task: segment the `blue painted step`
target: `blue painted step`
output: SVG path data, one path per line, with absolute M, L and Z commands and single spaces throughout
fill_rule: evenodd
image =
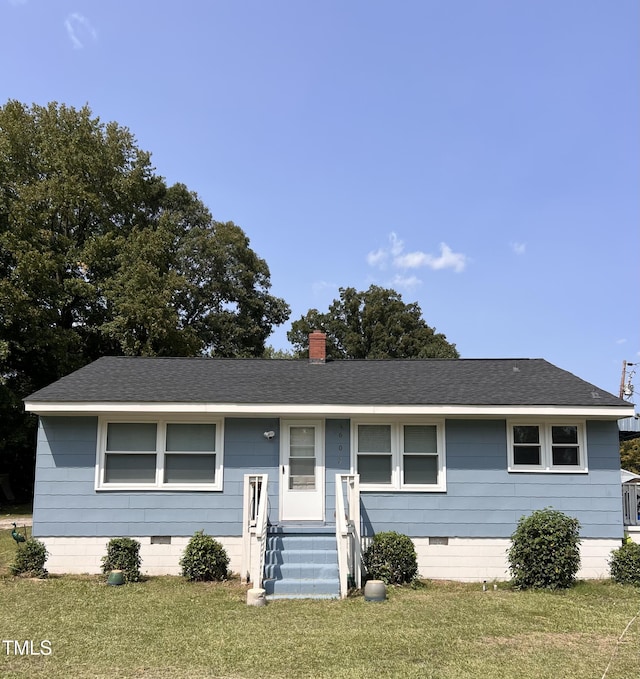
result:
M 286 598 L 339 598 L 339 577 L 335 534 L 332 528 L 330 533 L 325 529 L 322 533 L 299 529 L 276 527 L 271 530 L 267 538 L 267 547 L 265 557 L 265 568 L 263 586 L 269 599 Z

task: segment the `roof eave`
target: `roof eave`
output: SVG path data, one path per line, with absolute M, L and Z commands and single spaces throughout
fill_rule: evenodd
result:
M 203 414 L 259 416 L 304 415 L 326 416 L 409 415 L 460 417 L 484 417 L 553 416 L 576 417 L 615 420 L 632 416 L 634 412 L 634 405 L 622 406 L 539 405 L 458 405 L 436 404 L 399 405 L 387 404 L 307 404 L 285 403 L 232 403 L 170 402 L 107 402 L 35 401 L 25 400 L 25 411 L 40 415 L 65 415 L 138 414 L 150 413 L 167 414 Z

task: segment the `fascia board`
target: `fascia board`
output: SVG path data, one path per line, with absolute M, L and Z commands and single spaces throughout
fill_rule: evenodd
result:
M 265 416 L 304 415 L 329 416 L 394 415 L 398 416 L 415 415 L 462 417 L 480 417 L 547 416 L 580 417 L 615 420 L 633 416 L 634 405 L 605 407 L 601 406 L 520 406 L 428 405 L 383 405 L 285 404 L 183 403 L 147 402 L 47 402 L 25 401 L 25 411 L 40 415 L 60 415 L 64 414 L 95 415 L 106 413 L 163 413 L 244 415 Z

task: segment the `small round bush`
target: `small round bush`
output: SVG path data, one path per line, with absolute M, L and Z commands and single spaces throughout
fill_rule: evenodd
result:
M 183 576 L 191 581 L 220 581 L 227 578 L 229 559 L 225 550 L 221 544 L 210 536 L 206 535 L 201 531 L 197 531 L 190 540 L 180 561 Z
M 45 545 L 40 540 L 30 537 L 25 541 L 23 545 L 18 547 L 14 563 L 9 567 L 13 575 L 24 575 L 31 577 L 45 578 L 48 574 L 47 570 L 44 567 L 48 554 Z
M 622 584 L 632 584 L 640 587 L 640 544 L 628 540 L 619 548 L 611 552 L 609 563 L 611 572 L 611 576 L 615 582 Z
M 369 578 L 382 580 L 387 584 L 401 584 L 413 581 L 417 574 L 417 557 L 413 542 L 408 536 L 392 531 L 378 533 L 374 536 L 373 541 L 365 552 L 363 559 Z
M 556 509 L 535 510 L 531 515 L 521 517 L 515 531 L 511 537 L 512 544 L 508 552 L 508 558 L 514 586 L 519 589 L 537 588 L 556 589 L 565 589 L 573 585 L 580 565 L 579 536 L 580 525 L 577 519 L 568 516 Z
M 138 582 L 141 578 L 140 568 L 141 562 L 140 553 L 140 543 L 135 539 L 124 537 L 112 538 L 107 545 L 107 554 L 102 559 L 102 570 L 104 574 L 108 574 L 111 570 L 122 570 L 124 576 L 125 582 Z

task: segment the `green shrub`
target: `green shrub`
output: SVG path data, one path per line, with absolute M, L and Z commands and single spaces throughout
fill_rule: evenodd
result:
M 108 574 L 111 570 L 122 570 L 126 582 L 138 582 L 141 578 L 141 574 L 139 569 L 141 564 L 141 559 L 139 554 L 140 548 L 140 543 L 136 540 L 131 538 L 122 537 L 118 538 L 112 538 L 107 545 L 107 554 L 102 559 L 102 570 L 104 574 Z
M 48 573 L 44 567 L 48 554 L 45 545 L 37 539 L 30 536 L 22 545 L 18 547 L 14 563 L 10 566 L 11 574 L 16 575 L 23 574 L 32 577 L 45 578 Z
M 580 525 L 577 519 L 568 516 L 557 510 L 547 508 L 534 511 L 531 515 L 521 517 L 515 531 L 511 537 L 512 544 L 508 553 L 513 585 L 520 589 L 536 588 L 559 589 L 569 588 L 573 583 L 580 565 L 579 538 Z
M 409 537 L 392 531 L 378 533 L 374 536 L 373 541 L 365 552 L 363 559 L 369 578 L 382 580 L 387 584 L 401 584 L 413 581 L 417 574 L 417 558 L 413 542 Z
M 621 584 L 631 584 L 640 586 L 640 544 L 628 540 L 619 548 L 612 551 L 609 562 L 611 573 L 613 580 Z
M 197 531 L 190 540 L 180 561 L 182 569 L 182 575 L 191 581 L 220 581 L 227 578 L 229 559 L 225 550 L 221 544 L 210 536 L 206 535 L 201 531 Z

